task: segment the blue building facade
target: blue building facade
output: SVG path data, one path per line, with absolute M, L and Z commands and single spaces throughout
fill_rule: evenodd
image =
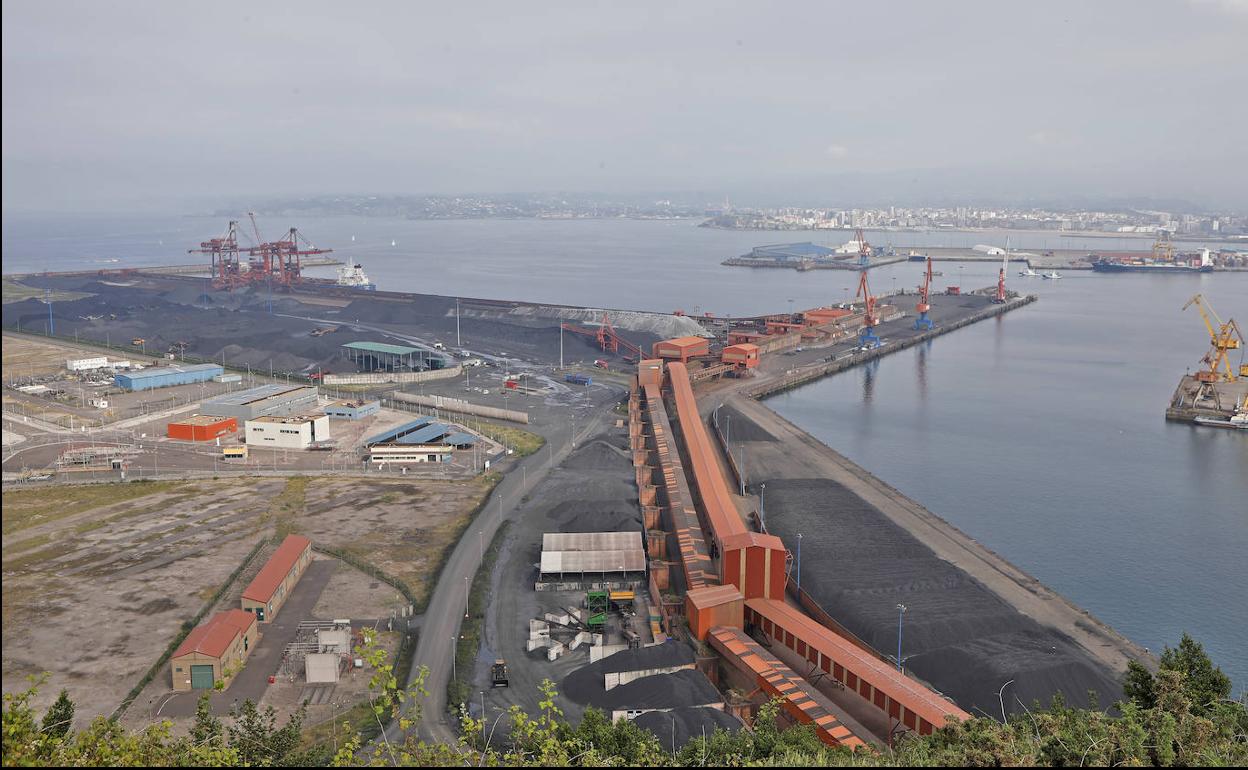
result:
M 215 364 L 196 364 L 192 365 L 159 367 L 116 374 L 114 380 L 116 386 L 131 391 L 138 391 L 211 381 L 215 377 L 224 373 L 223 367 Z

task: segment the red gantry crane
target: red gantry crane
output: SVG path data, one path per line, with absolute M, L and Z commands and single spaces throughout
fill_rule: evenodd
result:
M 314 247 L 297 229 L 292 227 L 284 237 L 276 241 L 266 242 L 262 240 L 254 214 L 248 213 L 257 242 L 254 246 L 240 247 L 238 241 L 239 221 L 230 220 L 225 236 L 202 242 L 198 249 L 190 249 L 187 253 L 205 253 L 210 255 L 213 287 L 217 289 L 232 289 L 252 283 L 267 283 L 288 288 L 302 279 L 301 257 L 329 253 L 333 250 Z M 249 257 L 244 270 L 240 258 L 243 253 Z
M 865 306 L 863 324 L 860 331 L 859 340 L 861 346 L 867 348 L 875 348 L 880 346 L 880 338 L 874 333 L 874 327 L 880 323 L 875 311 L 876 303 L 876 297 L 870 293 L 866 268 L 860 271 L 860 280 L 856 297 L 863 297 Z
M 934 325 L 928 314 L 930 307 L 929 301 L 931 281 L 933 273 L 932 268 L 932 258 L 927 256 L 925 275 L 923 284 L 919 286 L 919 300 L 916 306 L 917 317 L 913 328 L 917 330 L 931 330 Z
M 855 237 L 858 244 L 859 258 L 859 265 L 860 269 L 865 270 L 869 267 L 869 260 L 872 253 L 872 248 L 866 240 L 862 229 L 860 227 L 855 229 Z
M 999 274 L 996 292 L 993 298 L 993 303 L 1000 304 L 1006 302 L 1006 297 L 1005 278 L 1009 253 L 1007 249 L 1003 254 L 1003 259 Z

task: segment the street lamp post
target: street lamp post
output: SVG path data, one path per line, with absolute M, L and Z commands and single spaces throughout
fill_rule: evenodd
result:
M 765 490 L 766 486 L 763 482 L 760 486 L 760 522 L 765 530 Z
M 902 604 L 896 604 L 899 611 L 898 642 L 898 650 L 897 657 L 898 671 L 902 672 L 903 668 L 902 657 L 902 620 L 907 607 Z
M 800 532 L 797 535 L 797 561 L 796 568 L 797 574 L 796 581 L 799 597 L 801 593 L 801 544 L 803 536 Z
M 470 586 L 469 577 L 465 575 L 465 619 L 469 619 L 470 615 L 469 601 L 470 599 Z
M 1003 723 L 1007 721 L 1003 701 L 1003 692 L 1006 686 L 1016 681 L 1012 679 L 1003 684 L 999 691 L 999 702 L 1001 709 Z

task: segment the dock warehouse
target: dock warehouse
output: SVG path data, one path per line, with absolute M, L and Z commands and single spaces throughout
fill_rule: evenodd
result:
M 202 402 L 201 413 L 219 416 L 236 418 L 240 423 L 263 416 L 300 414 L 315 411 L 318 403 L 318 391 L 316 387 L 279 384 L 267 384 L 214 397 Z
M 282 416 L 268 415 L 245 421 L 245 444 L 252 446 L 304 450 L 315 444 L 329 440 L 330 436 L 330 423 L 328 415 L 320 414 Z
M 116 374 L 113 379 L 116 386 L 129 391 L 139 391 L 158 388 L 206 382 L 223 373 L 223 367 L 215 364 L 195 364 L 191 365 L 148 368 L 142 370 Z
M 423 417 L 381 434 L 375 435 L 364 442 L 369 461 L 378 465 L 396 463 L 450 462 L 455 451 L 473 446 L 479 440 L 472 434 L 457 430 L 452 426 Z
M 392 371 L 421 371 L 431 369 L 440 369 L 445 367 L 445 356 L 435 351 L 416 347 L 370 342 L 353 342 L 342 345 L 346 358 L 356 364 L 358 371 L 365 372 Z
M 325 413 L 332 418 L 355 420 L 378 414 L 381 407 L 380 401 L 351 401 L 343 400 L 329 404 L 324 409 Z
M 301 577 L 311 560 L 311 541 L 306 537 L 291 534 L 287 536 L 242 594 L 241 602 L 242 610 L 255 614 L 256 621 L 269 622 L 273 620 Z
M 241 669 L 257 639 L 258 631 L 256 616 L 239 609 L 231 609 L 216 614 L 190 632 L 171 658 L 172 687 L 176 692 L 197 689 L 212 689 L 219 680 L 227 687 L 232 676 Z
M 610 573 L 637 573 L 646 571 L 646 558 L 640 531 L 624 532 L 576 533 L 544 533 L 540 572 L 543 579 L 566 576 L 603 575 Z
M 209 415 L 198 414 L 190 417 L 170 422 L 167 426 L 167 434 L 169 438 L 191 441 L 210 441 L 238 432 L 238 421 L 232 417 L 221 417 Z

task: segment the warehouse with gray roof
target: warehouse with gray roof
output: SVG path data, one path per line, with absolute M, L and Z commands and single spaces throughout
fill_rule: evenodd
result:
M 229 393 L 206 400 L 201 406 L 201 413 L 225 417 L 235 417 L 239 423 L 265 416 L 284 416 L 317 412 L 318 391 L 315 387 L 280 384 L 268 384 L 244 390 Z

